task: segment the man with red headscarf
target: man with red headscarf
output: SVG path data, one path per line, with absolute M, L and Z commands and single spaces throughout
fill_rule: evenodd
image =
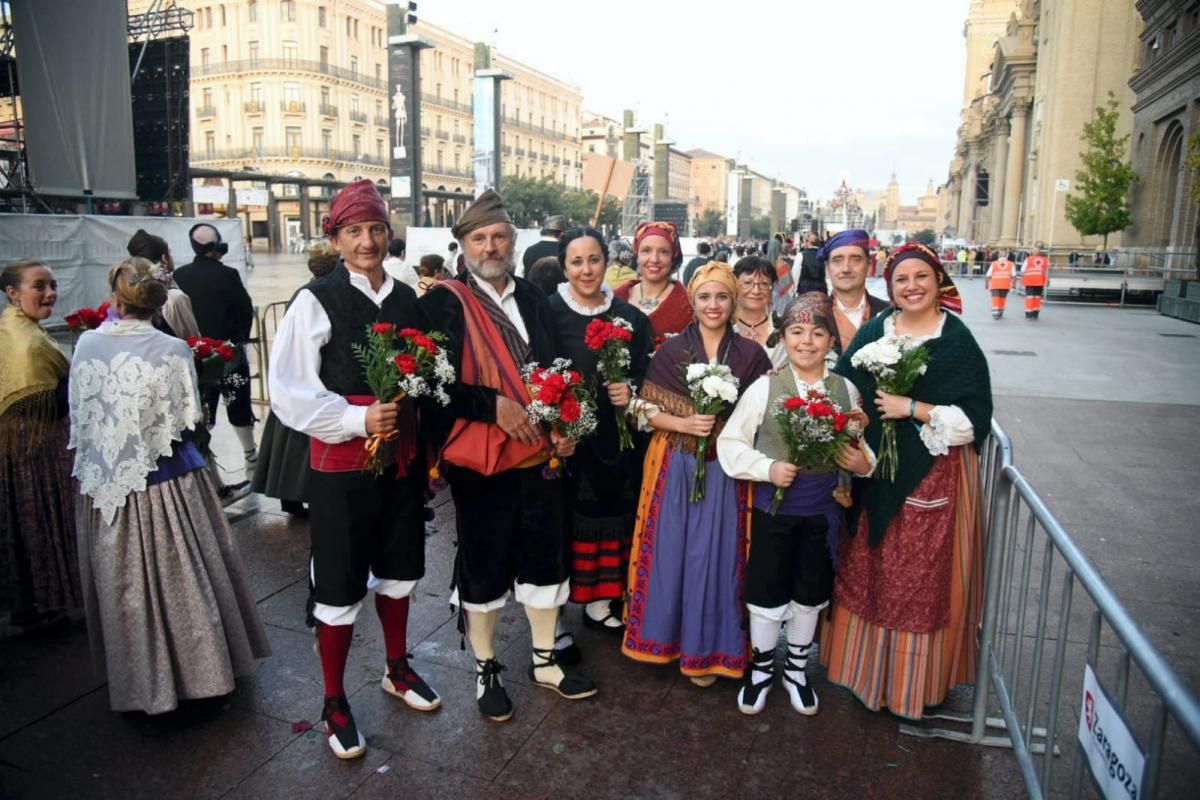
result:
M 381 687 L 417 710 L 430 711 L 440 707 L 440 698 L 409 666 L 407 651 L 407 624 L 410 595 L 424 571 L 424 466 L 417 458 L 415 411 L 410 398 L 394 404 L 375 401 L 354 354 L 354 345 L 365 345 L 371 324 L 389 323 L 399 328 L 425 326 L 413 289 L 392 279 L 382 267 L 391 233 L 386 206 L 371 180 L 360 180 L 346 186 L 334 199 L 323 228 L 343 259 L 332 272 L 309 283 L 296 294 L 277 332 L 271 354 L 270 389 L 273 411 L 283 424 L 311 436 L 310 513 L 312 552 L 310 579 L 314 588 L 317 639 L 325 687 L 324 715 L 330 746 L 339 759 L 357 758 L 365 753 L 365 741 L 355 725 L 342 683 L 355 621 L 368 589 L 372 590 L 385 641 L 386 668 Z M 364 444 L 368 435 L 398 430 L 382 476 L 367 471 Z

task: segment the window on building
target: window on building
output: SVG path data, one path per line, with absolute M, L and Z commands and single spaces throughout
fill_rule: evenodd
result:
M 355 133 L 352 137 L 352 151 L 355 158 L 361 155 L 361 135 Z
M 455 155 L 455 163 L 454 167 L 456 171 L 461 171 L 461 152 L 456 150 Z
M 252 64 L 258 60 L 259 54 L 259 41 L 250 41 L 248 44 L 248 56 Z
M 382 101 L 377 99 L 375 102 L 375 114 L 376 118 L 382 118 L 383 116 Z
M 202 106 L 207 108 L 212 106 L 212 92 L 210 88 L 204 88 L 202 96 Z
M 438 148 L 437 155 L 436 164 L 439 169 L 443 169 L 444 155 L 444 149 Z
M 318 26 L 322 28 L 327 28 L 327 10 L 325 6 L 318 6 Z
M 333 135 L 331 130 L 323 129 L 322 132 L 322 156 L 326 158 L 330 158 L 333 150 Z
M 346 33 L 347 37 L 352 36 L 352 29 L 353 21 L 351 17 L 347 16 L 346 19 Z
M 376 154 L 377 158 L 381 160 L 384 158 L 384 143 L 383 139 L 378 138 L 375 140 Z
M 302 144 L 302 128 L 298 127 L 287 127 L 285 130 L 285 143 L 288 150 L 294 155 L 298 155 Z
M 205 28 L 213 28 L 212 8 L 208 6 L 205 10 Z
M 294 62 L 298 60 L 298 44 L 294 41 L 285 41 L 282 42 L 282 51 L 283 59 L 287 62 Z
M 284 82 L 284 101 L 289 110 L 295 111 L 300 109 L 300 84 L 296 82 Z
M 459 100 L 459 90 L 460 89 L 456 88 L 453 91 L 453 99 L 456 104 Z
M 440 99 L 442 94 L 442 84 L 437 82 L 435 96 Z
M 353 22 L 353 38 L 357 40 L 359 37 L 359 28 L 358 21 L 356 18 Z
M 205 131 L 205 147 L 206 153 L 209 158 L 214 158 L 216 149 L 215 146 L 215 132 L 211 131 Z
M 285 21 L 292 22 L 296 22 L 296 5 L 294 0 L 282 0 L 281 4 L 282 16 Z
M 228 62 L 228 45 L 222 45 L 221 52 L 222 50 L 222 62 Z
M 356 94 L 351 94 L 351 113 L 359 113 L 359 96 Z
M 255 154 L 260 157 L 263 155 L 264 141 L 264 129 L 261 127 L 256 127 L 252 129 L 252 146 Z
M 375 80 L 381 83 L 383 79 L 382 74 L 382 66 L 379 62 L 374 65 Z
M 209 48 L 201 48 L 201 62 L 202 66 L 209 66 L 210 62 L 210 53 Z
M 250 87 L 251 97 L 251 101 L 261 107 L 263 100 L 263 88 L 261 83 L 252 83 Z
M 249 0 L 248 5 L 248 18 L 249 22 L 257 22 L 257 0 Z
M 319 51 L 319 62 L 322 68 L 329 66 L 329 48 L 326 46 L 320 46 Z
M 219 13 L 221 27 L 226 25 L 226 10 L 223 4 L 219 6 Z
M 349 61 L 350 71 L 356 75 L 358 71 L 358 60 L 357 56 L 351 55 Z
M 326 106 L 330 105 L 330 90 L 328 86 L 321 86 L 320 91 L 321 102 L 322 106 Z

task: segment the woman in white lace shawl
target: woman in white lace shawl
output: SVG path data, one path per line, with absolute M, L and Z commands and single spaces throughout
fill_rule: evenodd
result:
M 150 320 L 167 299 L 167 287 L 153 277 L 153 265 L 145 259 L 131 257 L 109 271 L 113 306 L 121 317 L 81 336 L 71 366 L 69 392 L 74 469 L 82 494 L 77 508 L 80 566 L 88 628 L 96 669 L 108 678 L 111 707 L 117 711 L 141 710 L 152 715 L 176 709 L 179 700 L 218 696 L 233 692 L 235 677 L 252 672 L 255 658 L 268 654 L 268 646 L 232 535 L 190 431 L 203 419 L 192 352 L 184 342 L 154 329 Z

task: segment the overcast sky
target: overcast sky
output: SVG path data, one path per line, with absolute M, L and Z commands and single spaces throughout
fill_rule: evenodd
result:
M 883 189 L 894 167 L 905 202 L 912 203 L 929 181 L 944 182 L 954 144 L 962 93 L 965 52 L 962 29 L 970 0 L 742 0 L 724 3 L 641 0 L 596 0 L 586 3 L 521 0 L 420 0 L 418 15 L 473 40 L 495 41 L 501 53 L 582 87 L 585 108 L 620 120 L 622 108 L 633 106 L 643 127 L 664 121 L 668 135 L 683 149 L 702 147 L 739 160 L 764 173 L 807 189 L 811 198 L 829 198 L 843 177 L 853 188 Z

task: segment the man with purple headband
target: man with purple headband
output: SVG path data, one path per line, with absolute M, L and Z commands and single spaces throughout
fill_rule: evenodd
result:
M 833 235 L 817 253 L 818 262 L 825 267 L 833 292 L 834 352 L 839 354 L 847 348 L 862 324 L 890 306 L 887 301 L 870 295 L 866 289 L 866 278 L 870 263 L 870 238 L 867 232 L 861 229 L 849 229 Z

